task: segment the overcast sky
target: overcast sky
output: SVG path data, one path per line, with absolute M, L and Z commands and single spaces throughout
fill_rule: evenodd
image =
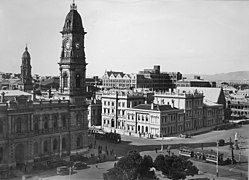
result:
M 210 74 L 245 70 L 249 70 L 249 1 L 216 0 L 76 0 L 78 10 L 83 20 L 83 25 L 87 33 L 85 37 L 85 46 L 88 76 L 98 75 L 102 76 L 105 70 L 122 71 L 128 73 L 136 73 L 141 70 L 151 68 L 155 65 L 161 65 L 161 71 L 178 71 L 184 74 Z M 0 71 L 20 73 L 21 57 L 27 43 L 31 56 L 32 74 L 49 75 L 59 75 L 59 68 L 58 63 L 60 59 L 61 43 L 62 39 L 60 32 L 64 24 L 65 18 L 70 9 L 71 0 L 0 0 L 0 32 L 1 36 L 0 51 Z

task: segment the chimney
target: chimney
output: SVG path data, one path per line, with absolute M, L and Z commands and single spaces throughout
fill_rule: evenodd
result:
M 3 93 L 0 95 L 2 95 L 1 102 L 4 103 L 5 99 L 5 92 L 1 92 Z

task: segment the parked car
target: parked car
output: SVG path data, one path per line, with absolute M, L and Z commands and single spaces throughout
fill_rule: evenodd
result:
M 80 161 L 76 161 L 75 163 L 74 161 L 72 168 L 73 170 L 77 170 L 87 168 L 87 163 Z
M 59 166 L 61 167 L 57 167 L 57 175 L 68 175 L 71 169 L 72 168 L 70 168 L 66 166 Z

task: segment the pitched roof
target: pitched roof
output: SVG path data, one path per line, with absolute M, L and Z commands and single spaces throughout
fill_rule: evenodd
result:
M 222 89 L 223 88 L 219 88 L 205 87 L 178 87 L 176 88 L 182 91 L 185 90 L 183 91 L 189 92 L 187 91 L 194 92 L 196 90 L 203 93 L 204 95 L 204 99 L 210 101 L 214 103 L 217 103 L 221 93 Z

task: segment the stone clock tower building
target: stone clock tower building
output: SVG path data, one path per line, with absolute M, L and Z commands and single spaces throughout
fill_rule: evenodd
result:
M 60 89 L 59 87 L 60 95 L 65 99 L 69 99 L 72 104 L 85 104 L 85 84 L 86 64 L 87 66 L 84 48 L 84 36 L 86 33 L 84 30 L 81 17 L 77 11 L 77 6 L 73 3 L 69 12 L 66 17 L 64 26 L 62 32 L 61 30 L 62 36 L 62 42 L 61 61 L 59 62 L 60 70 Z
M 70 104 L 69 108 L 70 108 L 69 115 L 71 131 L 71 142 L 77 142 L 77 136 L 79 133 L 83 135 L 84 142 L 87 142 L 87 127 L 88 129 L 87 115 L 86 92 L 85 82 L 86 70 L 86 60 L 84 48 L 84 37 L 86 33 L 84 30 L 81 17 L 77 10 L 75 3 L 73 3 L 70 8 L 70 12 L 67 14 L 63 28 L 61 32 L 62 36 L 62 48 L 60 62 L 58 63 L 60 68 L 60 82 L 59 93 L 62 99 L 69 100 Z M 71 143 L 72 149 L 76 149 L 73 147 L 77 144 Z M 70 152 L 73 153 L 73 151 Z
M 14 95 L 15 99 L 11 101 L 7 101 L 7 97 L 2 97 L 0 104 L 0 179 L 3 178 L 1 168 L 5 166 L 22 170 L 26 167 L 32 168 L 33 166 L 40 167 L 42 164 L 46 166 L 53 161 L 61 159 L 68 160 L 74 155 L 87 153 L 88 149 L 88 129 L 87 108 L 85 92 L 85 81 L 86 67 L 84 47 L 84 36 L 86 33 L 82 25 L 82 20 L 76 8 L 76 5 L 73 3 L 66 17 L 64 26 L 61 32 L 62 36 L 62 50 L 59 64 L 60 70 L 60 82 L 59 99 L 47 99 L 41 100 L 35 99 L 32 101 L 28 100 L 30 94 L 27 93 L 22 95 L 18 93 Z M 31 76 L 30 55 L 26 46 L 25 52 L 23 53 L 21 71 L 22 69 L 22 81 L 25 86 L 31 83 Z M 1 93 L 8 94 L 8 90 Z

